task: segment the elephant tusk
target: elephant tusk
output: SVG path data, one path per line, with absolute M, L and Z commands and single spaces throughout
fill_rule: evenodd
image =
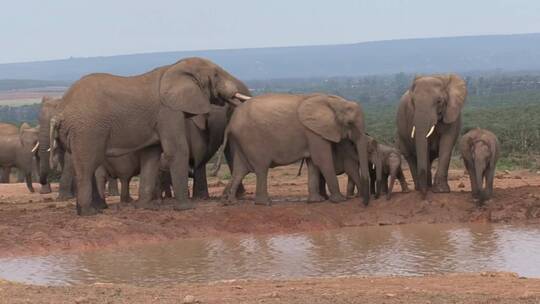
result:
M 48 147 L 47 152 L 51 152 L 51 148 L 49 148 Z
M 412 130 L 411 134 L 411 138 L 414 138 L 415 132 L 415 127 L 414 124 Z
M 426 136 L 426 138 L 428 138 L 432 135 L 433 131 L 434 133 L 435 125 L 433 125 Z
M 36 143 L 34 147 L 33 147 L 31 152 L 33 153 L 38 149 L 39 145 L 39 141 L 37 142 Z
M 250 99 L 251 99 L 251 97 L 237 92 L 238 93 L 235 93 L 234 97 L 242 101 L 246 101 Z

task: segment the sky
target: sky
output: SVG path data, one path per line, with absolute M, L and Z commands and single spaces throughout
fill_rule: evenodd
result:
M 336 44 L 395 39 L 540 32 L 540 0 L 381 0 L 271 0 L 46 0 L 1 0 L 0 5 L 0 63 L 29 61 L 167 51 L 244 48 Z

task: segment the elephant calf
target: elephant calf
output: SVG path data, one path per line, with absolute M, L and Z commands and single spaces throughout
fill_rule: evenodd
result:
M 21 126 L 18 134 L 4 135 L 0 137 L 0 167 L 7 171 L 12 167 L 15 167 L 23 172 L 29 192 L 34 192 L 34 189 L 32 185 L 32 172 L 34 156 L 37 156 L 37 150 L 39 145 L 38 140 L 38 134 L 39 130 L 36 128 L 32 128 L 25 123 Z
M 480 205 L 491 197 L 493 189 L 493 184 L 496 166 L 499 155 L 499 143 L 495 134 L 485 129 L 476 128 L 468 132 L 461 138 L 459 146 L 462 157 L 470 178 L 473 199 Z M 484 179 L 485 181 L 485 189 L 484 186 Z
M 391 195 L 396 178 L 397 178 L 401 186 L 402 192 L 409 192 L 408 186 L 403 173 L 401 165 L 401 153 L 396 148 L 382 144 L 377 144 L 374 149 L 370 149 L 370 162 L 375 166 L 370 167 L 370 188 L 372 193 L 376 193 L 377 198 L 381 191 L 386 193 L 386 199 L 389 200 Z M 382 179 L 379 189 L 375 189 L 375 177 L 379 168 L 380 168 L 381 177 L 376 179 Z

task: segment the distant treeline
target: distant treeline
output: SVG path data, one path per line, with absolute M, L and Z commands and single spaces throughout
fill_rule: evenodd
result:
M 502 145 L 502 158 L 499 164 L 502 168 L 513 167 L 540 168 L 540 71 L 520 74 L 498 73 L 475 75 L 465 75 L 469 91 L 469 97 L 463 112 L 463 132 L 471 128 L 480 127 L 489 129 L 496 133 Z M 247 82 L 256 95 L 271 92 L 301 93 L 324 92 L 339 95 L 352 100 L 361 101 L 365 110 L 368 132 L 382 142 L 392 144 L 395 132 L 395 123 L 396 105 L 401 95 L 409 87 L 414 75 L 401 73 L 393 75 L 357 77 L 340 77 L 325 79 L 294 79 Z M 8 106 L 0 107 L 0 121 L 7 121 L 19 124 L 24 121 L 36 124 L 39 111 L 39 104 L 17 107 Z

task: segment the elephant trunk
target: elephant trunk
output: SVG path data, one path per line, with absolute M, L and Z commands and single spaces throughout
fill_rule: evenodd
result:
M 383 166 L 382 162 L 382 158 L 379 152 L 377 150 L 376 152 L 375 161 L 376 181 L 376 197 L 379 197 L 382 189 L 382 182 L 383 184 L 382 176 Z
M 56 156 L 58 143 L 57 144 L 58 132 L 58 122 L 56 118 L 51 118 L 50 122 L 49 135 L 49 142 L 51 143 L 51 147 L 49 149 L 49 164 L 50 168 L 54 169 L 57 167 L 58 163 Z
M 482 204 L 486 199 L 486 197 L 483 184 L 483 177 L 485 169 L 485 162 L 481 160 L 475 159 L 474 162 L 474 171 L 475 176 L 474 177 L 478 186 L 479 203 Z
M 420 190 L 423 199 L 425 199 L 427 194 L 428 186 L 428 179 L 430 175 L 427 170 L 431 170 L 430 166 L 428 146 L 428 134 L 433 132 L 432 129 L 433 124 L 430 123 L 424 119 L 417 119 L 415 125 L 415 132 L 414 136 L 416 149 L 417 163 L 417 182 L 418 190 Z
M 50 141 L 49 134 L 50 122 L 51 121 L 47 120 L 40 121 L 40 125 L 41 125 L 38 136 L 39 140 L 38 154 L 40 159 L 39 166 L 39 174 L 40 184 L 44 185 L 48 184 L 48 177 L 50 170 L 49 160 L 50 156 L 49 148 L 50 148 Z
M 356 149 L 358 154 L 358 158 L 360 163 L 360 183 L 359 188 L 360 186 L 359 192 L 362 193 L 363 199 L 363 204 L 367 206 L 369 203 L 370 198 L 369 179 L 369 166 L 368 157 L 369 159 L 368 151 L 368 147 L 367 138 L 363 131 L 361 132 L 358 139 L 355 144 L 356 144 Z

